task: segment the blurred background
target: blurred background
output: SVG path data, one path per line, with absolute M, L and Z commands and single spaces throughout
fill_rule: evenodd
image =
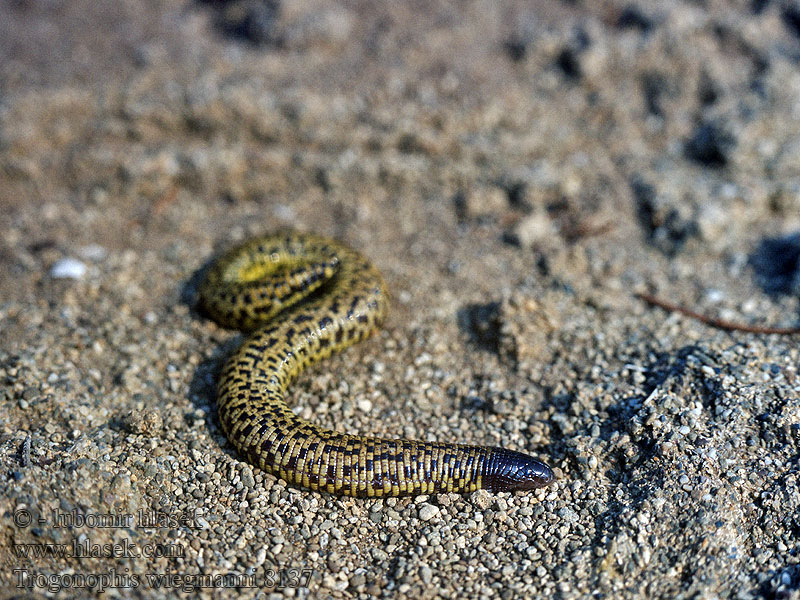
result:
M 200 510 L 208 530 L 148 533 L 147 539 L 182 543 L 186 559 L 123 563 L 138 574 L 148 568 L 257 573 L 292 567 L 313 569 L 310 592 L 342 597 L 468 593 L 477 596 L 747 597 L 797 594 L 800 517 L 797 484 L 798 399 L 796 339 L 725 331 L 646 305 L 631 294 L 645 291 L 716 317 L 753 325 L 797 325 L 800 252 L 800 4 L 790 0 L 584 1 L 133 0 L 6 0 L 0 4 L 0 372 L 5 384 L 0 435 L 9 482 L 0 509 L 65 502 L 82 510 Z M 297 399 L 303 415 L 342 430 L 502 445 L 540 455 L 558 470 L 559 482 L 539 495 L 362 502 L 296 491 L 238 461 L 219 430 L 214 407 L 215 375 L 233 337 L 194 311 L 195 275 L 205 262 L 240 239 L 281 228 L 313 231 L 343 240 L 369 256 L 385 274 L 394 302 L 385 332 L 299 381 Z M 70 534 L 46 525 L 36 535 L 5 525 L 0 543 L 68 539 Z M 62 559 L 32 565 L 52 572 L 88 569 L 86 562 Z M 107 558 L 92 567 L 121 568 L 121 561 Z M 122 534 L 90 531 L 95 539 Z

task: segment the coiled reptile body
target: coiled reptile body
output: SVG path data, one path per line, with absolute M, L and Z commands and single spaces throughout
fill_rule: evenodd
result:
M 364 257 L 339 243 L 310 234 L 285 233 L 253 239 L 237 247 L 214 262 L 200 288 L 201 303 L 210 316 L 223 325 L 253 332 L 226 362 L 218 385 L 218 412 L 224 432 L 243 457 L 264 470 L 297 485 L 334 494 L 368 497 L 427 494 L 440 492 L 509 491 L 542 488 L 554 479 L 549 466 L 524 454 L 501 448 L 380 438 L 340 433 L 325 429 L 295 415 L 283 399 L 290 383 L 309 365 L 367 337 L 377 329 L 388 311 L 387 291 L 381 275 Z

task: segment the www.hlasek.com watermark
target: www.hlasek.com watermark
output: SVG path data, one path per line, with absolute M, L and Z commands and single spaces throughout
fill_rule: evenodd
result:
M 45 514 L 34 513 L 26 508 L 18 508 L 13 513 L 13 520 L 15 525 L 20 528 L 26 528 L 30 526 L 42 526 L 48 524 L 55 528 L 72 528 L 79 527 L 111 529 L 175 529 L 183 527 L 191 529 L 202 529 L 207 525 L 202 516 L 196 513 L 169 513 L 143 509 L 130 513 L 123 512 L 117 513 L 85 513 L 77 509 L 69 511 L 50 510 L 49 520 Z
M 16 558 L 33 560 L 47 558 L 111 558 L 118 559 L 141 558 L 186 558 L 185 546 L 178 543 L 140 542 L 133 542 L 129 539 L 125 538 L 113 543 L 92 543 L 88 536 L 83 535 L 68 544 L 39 542 L 31 543 L 14 543 L 11 548 L 12 553 Z
M 211 588 L 249 588 L 275 590 L 279 589 L 307 587 L 313 574 L 313 569 L 293 569 L 268 570 L 263 573 L 249 575 L 236 573 L 220 574 L 192 574 L 178 573 L 168 570 L 163 573 L 132 573 L 127 569 L 120 571 L 114 568 L 102 573 L 42 573 L 20 568 L 13 570 L 16 588 L 29 590 L 44 589 L 51 593 L 56 593 L 66 590 L 91 590 L 98 594 L 110 589 L 136 589 L 142 587 L 153 589 L 173 589 L 188 592 Z

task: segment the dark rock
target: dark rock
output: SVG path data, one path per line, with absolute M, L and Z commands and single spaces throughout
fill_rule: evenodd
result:
M 704 166 L 715 168 L 720 168 L 727 165 L 730 153 L 736 145 L 736 141 L 733 135 L 717 124 L 709 123 L 700 123 L 685 145 L 685 156 L 690 159 Z
M 564 47 L 557 57 L 555 63 L 566 76 L 572 79 L 577 79 L 581 77 L 582 73 L 577 55 L 573 49 Z
M 781 15 L 785 26 L 796 36 L 800 37 L 800 6 L 796 3 L 787 3 L 783 8 Z
M 528 45 L 526 41 L 519 38 L 511 38 L 503 44 L 503 46 L 509 58 L 514 62 L 520 62 L 525 58 L 527 51 L 527 47 Z
M 648 242 L 668 256 L 674 256 L 690 238 L 698 235 L 699 229 L 696 221 L 684 218 L 675 207 L 660 202 L 654 186 L 636 175 L 630 183 L 636 205 L 636 210 L 639 221 L 645 232 Z
M 649 113 L 658 116 L 663 116 L 664 114 L 661 103 L 664 96 L 673 95 L 675 91 L 669 80 L 664 74 L 657 72 L 648 72 L 642 75 L 641 81 L 642 91 L 644 95 L 647 108 Z
M 761 288 L 768 293 L 795 293 L 800 281 L 800 232 L 792 235 L 763 239 L 750 258 L 750 263 L 755 272 L 756 278 Z
M 644 14 L 638 6 L 634 5 L 629 5 L 624 7 L 619 16 L 617 22 L 617 26 L 622 29 L 637 29 L 643 33 L 647 33 L 653 29 L 654 23 L 650 17 Z
M 252 44 L 261 46 L 268 45 L 279 45 L 280 40 L 276 30 L 276 24 L 280 10 L 280 4 L 278 0 L 242 0 L 238 2 L 226 2 L 222 5 L 217 22 L 219 29 L 228 36 L 246 41 Z
M 751 0 L 751 10 L 753 14 L 758 15 L 762 13 L 766 8 L 769 4 L 769 0 Z

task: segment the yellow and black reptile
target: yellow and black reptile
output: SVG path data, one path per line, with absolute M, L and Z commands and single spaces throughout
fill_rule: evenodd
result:
M 209 268 L 199 290 L 202 307 L 219 324 L 251 332 L 239 349 L 226 361 L 218 386 L 218 413 L 224 432 L 240 454 L 253 464 L 293 484 L 320 491 L 351 496 L 373 497 L 473 491 L 483 489 L 497 492 L 535 489 L 548 485 L 555 478 L 549 466 L 523 453 L 495 447 L 390 439 L 346 434 L 325 429 L 297 416 L 283 399 L 289 385 L 307 366 L 371 335 L 384 320 L 388 307 L 388 293 L 380 273 L 360 254 L 337 242 L 311 234 L 286 232 L 249 240 L 220 257 Z

